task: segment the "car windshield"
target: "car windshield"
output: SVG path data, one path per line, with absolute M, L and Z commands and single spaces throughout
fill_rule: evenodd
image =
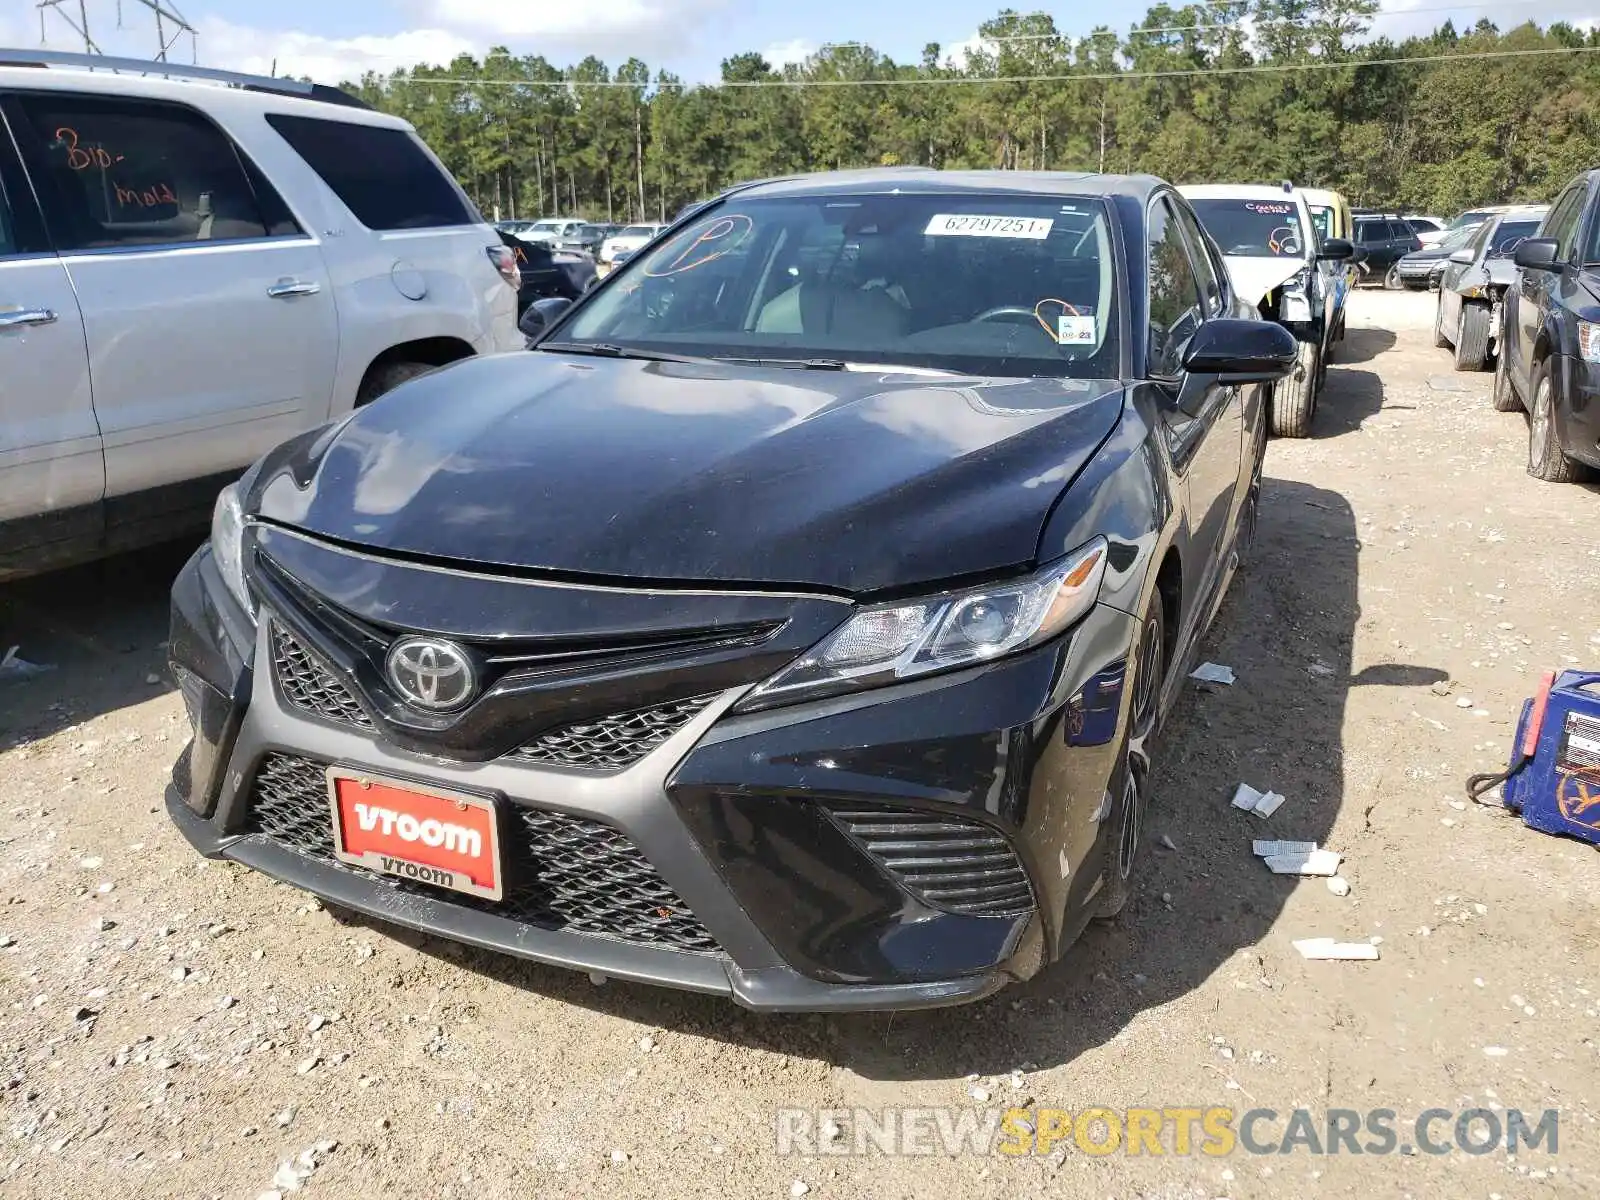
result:
M 739 198 L 710 209 L 667 240 L 630 259 L 627 267 L 553 336 L 556 343 L 588 343 L 699 357 L 773 360 L 794 366 L 903 365 L 974 375 L 1117 377 L 1117 275 L 1105 206 L 1096 198 L 942 193 Z
M 1308 206 L 1311 220 L 1319 239 L 1326 240 L 1332 237 L 1333 217 L 1333 211 L 1330 207 L 1318 206 Z
M 1448 228 L 1453 230 L 1468 226 L 1474 226 L 1481 225 L 1492 213 L 1474 210 L 1462 213 L 1450 222 Z
M 605 235 L 605 227 L 594 225 L 583 225 L 578 227 L 572 232 L 572 236 L 582 239 L 588 239 Z
M 634 237 L 648 237 L 654 234 L 655 228 L 651 226 L 636 225 L 626 227 L 619 232 L 616 236 L 633 238 Z
M 1434 249 L 1441 252 L 1450 252 L 1463 247 L 1470 241 L 1479 226 L 1475 225 L 1467 225 L 1456 229 L 1438 242 Z
M 1507 219 L 1501 222 L 1492 235 L 1488 257 L 1508 257 L 1514 252 L 1516 244 L 1526 238 L 1534 236 L 1540 223 L 1539 218 L 1512 221 Z
M 1200 198 L 1189 201 L 1201 221 L 1225 255 L 1247 257 L 1302 257 L 1305 242 L 1298 207 L 1293 201 L 1245 199 Z
M 529 228 L 529 232 L 550 233 L 559 233 L 565 228 L 565 222 L 550 220 L 541 220 L 533 223 Z

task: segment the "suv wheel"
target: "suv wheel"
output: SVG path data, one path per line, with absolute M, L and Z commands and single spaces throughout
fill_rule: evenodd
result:
M 1542 363 L 1534 367 L 1531 401 L 1528 406 L 1529 420 L 1529 453 L 1528 474 L 1543 481 L 1563 483 L 1577 481 L 1585 474 L 1584 469 L 1567 457 L 1562 451 L 1555 422 L 1553 392 L 1548 372 Z
M 1105 868 L 1105 881 L 1096 915 L 1099 919 L 1112 920 L 1123 911 L 1132 895 L 1133 874 L 1144 829 L 1151 782 L 1151 741 L 1156 731 L 1164 671 L 1164 618 L 1162 597 L 1158 589 L 1152 596 L 1142 625 L 1132 682 L 1133 690 L 1128 727 L 1124 740 L 1120 768 L 1112 785 L 1115 795 L 1113 841 Z
M 1274 386 L 1271 405 L 1271 424 L 1273 436 L 1299 438 L 1308 436 L 1315 409 L 1317 385 L 1321 369 L 1319 349 L 1315 343 L 1301 342 L 1298 349 L 1297 360 L 1291 373 Z
M 1459 371 L 1475 371 L 1483 369 L 1488 359 L 1488 342 L 1490 323 L 1489 311 L 1482 305 L 1474 303 L 1463 303 L 1460 307 L 1454 347 L 1454 366 Z
M 1497 412 L 1512 412 L 1521 411 L 1524 406 L 1509 373 L 1506 333 L 1502 328 L 1499 344 L 1499 351 L 1496 357 L 1492 391 L 1492 405 Z
M 356 400 L 357 407 L 368 404 L 404 383 L 436 370 L 434 365 L 418 362 L 402 361 L 389 363 L 371 370 L 363 381 Z
M 1390 268 L 1385 276 L 1383 285 L 1386 290 L 1399 290 L 1404 286 L 1398 271 L 1398 265 L 1396 264 Z

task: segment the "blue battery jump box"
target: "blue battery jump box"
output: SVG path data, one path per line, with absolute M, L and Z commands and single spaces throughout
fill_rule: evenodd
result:
M 1528 826 L 1550 833 L 1569 835 L 1600 845 L 1600 673 L 1572 671 L 1546 674 L 1536 695 L 1524 702 L 1517 728 L 1508 778 L 1502 787 L 1505 806 L 1519 813 Z

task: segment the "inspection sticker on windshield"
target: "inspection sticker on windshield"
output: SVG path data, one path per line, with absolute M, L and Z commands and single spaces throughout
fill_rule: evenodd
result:
M 1064 314 L 1058 318 L 1057 342 L 1062 345 L 1093 345 L 1096 339 L 1095 317 L 1091 316 Z
M 1048 218 L 1025 218 L 970 214 L 936 214 L 930 220 L 924 231 L 927 236 L 952 236 L 1001 237 L 1038 240 L 1047 239 L 1054 221 Z

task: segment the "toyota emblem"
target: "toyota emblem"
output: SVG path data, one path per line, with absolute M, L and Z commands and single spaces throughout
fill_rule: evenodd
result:
M 460 707 L 472 698 L 477 688 L 476 673 L 468 653 L 452 642 L 436 638 L 415 637 L 398 640 L 389 650 L 386 661 L 386 674 L 390 683 L 402 697 L 415 706 L 434 711 L 446 711 Z

